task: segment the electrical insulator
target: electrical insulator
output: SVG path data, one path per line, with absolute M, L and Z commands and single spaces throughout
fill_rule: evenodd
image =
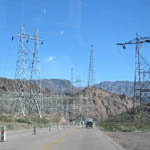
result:
M 123 49 L 126 49 L 126 47 L 127 46 L 123 45 Z

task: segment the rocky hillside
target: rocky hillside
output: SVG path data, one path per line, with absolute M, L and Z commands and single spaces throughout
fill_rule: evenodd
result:
M 13 92 L 16 90 L 14 89 L 19 90 L 21 87 L 21 82 L 20 84 L 19 80 L 16 80 L 4 78 L 0 78 L 0 92 Z M 35 84 L 33 83 L 35 82 L 31 83 L 28 81 L 26 81 L 25 84 L 28 88 L 27 87 L 26 92 L 29 92 L 30 87 L 29 89 L 30 86 L 34 92 L 39 92 L 39 87 Z M 46 96 L 50 96 L 52 94 L 52 90 L 51 92 L 48 88 L 44 87 L 41 89 L 43 90 L 43 94 Z
M 117 81 L 113 82 L 107 81 L 103 81 L 105 82 L 102 82 L 96 85 L 96 87 L 104 89 L 104 90 L 112 92 L 118 94 L 124 94 L 130 97 L 133 97 L 134 89 L 134 84 L 133 82 L 125 81 Z
M 95 87 L 90 87 L 92 88 L 87 88 L 82 91 L 82 95 L 89 97 L 92 99 L 93 103 L 96 104 L 96 110 L 100 116 L 100 117 L 104 119 L 109 117 L 117 115 L 123 112 L 125 112 L 132 108 L 132 102 L 129 98 L 128 96 L 123 95 L 119 95 L 109 92 L 103 90 Z
M 46 94 L 50 93 L 61 94 L 68 94 L 77 92 L 77 88 L 73 86 L 69 80 L 57 79 L 43 79 L 42 81 L 42 85 L 44 93 Z M 18 84 L 21 82 L 17 82 L 19 81 L 13 79 L 3 78 L 1 76 L 0 81 L 0 90 L 3 91 L 8 91 L 13 92 L 15 88 L 18 89 L 22 86 Z M 26 82 L 26 85 L 31 86 L 33 90 L 38 90 L 38 87 L 35 87 L 35 82 Z
M 61 94 L 65 94 L 69 95 L 73 93 L 77 92 L 77 88 L 73 86 L 71 82 L 69 80 L 59 79 L 43 79 L 42 81 L 42 85 L 44 89 L 52 92 L 52 93 Z M 130 97 L 133 97 L 133 82 L 123 81 L 109 82 L 111 81 L 105 81 L 95 85 L 96 87 L 101 88 L 107 91 L 118 94 L 124 94 Z M 0 78 L 0 89 L 7 91 L 7 90 L 11 91 L 13 90 L 13 86 L 16 84 L 15 81 L 16 80 L 13 80 L 5 78 Z M 20 87 L 16 85 L 16 89 L 18 87 Z M 80 90 L 83 89 L 82 87 Z
M 69 80 L 59 79 L 43 79 L 42 82 L 43 90 L 47 93 L 64 94 L 72 94 L 72 92 L 74 93 L 78 91 L 76 87 L 75 88 Z M 118 81 L 112 82 L 108 81 L 104 81 L 96 85 L 95 86 L 106 91 L 107 91 L 118 94 L 122 94 L 126 95 L 130 97 L 133 97 L 133 82 L 123 81 Z M 11 79 L 4 78 L 0 77 L 0 90 L 3 91 L 10 91 L 10 92 L 14 91 L 14 88 L 18 89 L 22 85 L 18 85 L 18 84 L 15 80 Z M 35 87 L 34 82 L 32 84 L 28 82 L 25 84 L 27 84 L 34 88 L 32 89 L 36 89 L 39 87 Z M 84 88 L 80 88 L 81 91 Z
M 132 108 L 132 102 L 129 98 L 128 96 L 122 95 L 118 95 L 111 92 L 108 92 L 102 89 L 95 87 L 89 87 L 91 88 L 86 88 L 80 91 L 79 93 L 84 97 L 88 97 L 88 100 L 93 100 L 91 101 L 95 104 L 93 110 L 88 113 L 92 113 L 91 112 L 96 115 L 98 114 L 101 118 L 103 118 L 104 119 L 109 117 L 117 115 L 128 110 Z M 54 93 L 63 93 L 70 94 L 72 90 L 72 89 L 76 90 L 68 80 L 60 80 L 55 79 L 51 80 L 42 80 L 43 90 L 44 95 L 46 96 L 50 96 Z M 14 90 L 15 89 L 19 90 L 17 89 L 21 88 L 21 85 L 17 81 L 10 79 L 4 78 L 0 78 L 0 93 L 4 92 L 8 94 L 11 93 L 13 94 Z M 25 84 L 32 88 L 34 91 L 38 91 L 39 89 L 34 83 L 34 82 L 30 83 L 27 80 Z M 29 92 L 28 90 L 31 88 L 27 88 L 27 92 Z M 80 112 L 85 116 L 84 112 Z M 81 110 L 85 111 L 85 108 Z M 78 94 L 77 92 L 75 95 Z

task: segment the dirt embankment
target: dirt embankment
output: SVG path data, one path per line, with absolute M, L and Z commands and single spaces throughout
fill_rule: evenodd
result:
M 150 132 L 110 132 L 106 131 L 108 132 L 105 131 L 104 133 L 109 136 L 117 143 L 121 145 L 122 145 L 122 147 L 126 150 L 150 150 Z

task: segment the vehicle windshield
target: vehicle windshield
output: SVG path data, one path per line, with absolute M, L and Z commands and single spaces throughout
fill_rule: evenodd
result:
M 150 0 L 0 0 L 0 150 L 104 150 L 116 150 L 120 149 L 129 150 L 150 150 L 150 44 Z

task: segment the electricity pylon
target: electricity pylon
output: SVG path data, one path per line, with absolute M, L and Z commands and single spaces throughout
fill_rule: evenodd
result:
M 89 68 L 88 79 L 88 87 L 89 87 L 95 84 L 95 80 L 94 75 L 95 71 L 94 73 L 94 51 L 93 47 L 95 46 L 91 45 L 90 56 Z
M 41 84 L 40 65 L 40 61 L 39 52 L 40 44 L 43 44 L 43 40 L 38 36 L 38 27 L 36 30 L 34 34 L 33 35 L 29 34 L 26 34 L 24 31 L 23 25 L 22 25 L 20 30 L 20 34 L 14 36 L 20 39 L 19 42 L 18 56 L 17 59 L 15 77 L 15 82 L 16 80 L 15 86 L 14 86 L 17 97 L 16 110 L 21 111 L 24 117 L 27 114 L 31 114 L 37 111 L 38 112 L 40 117 L 42 117 L 41 112 L 43 102 L 42 89 Z M 14 37 L 12 37 L 12 41 L 14 38 Z M 31 44 L 29 45 L 28 43 L 30 42 Z
M 143 119 L 143 107 L 150 102 L 150 66 L 146 61 L 144 57 L 142 56 L 141 47 L 142 45 L 146 43 L 150 43 L 150 37 L 141 37 L 137 34 L 136 33 L 136 38 L 130 41 L 123 43 L 117 43 L 117 45 L 120 45 L 124 48 L 122 49 L 126 49 L 126 45 L 136 45 L 135 56 L 135 69 L 134 86 L 134 92 L 133 109 L 133 124 L 134 122 L 135 108 L 135 104 L 137 101 L 140 105 L 140 123 L 142 127 Z

